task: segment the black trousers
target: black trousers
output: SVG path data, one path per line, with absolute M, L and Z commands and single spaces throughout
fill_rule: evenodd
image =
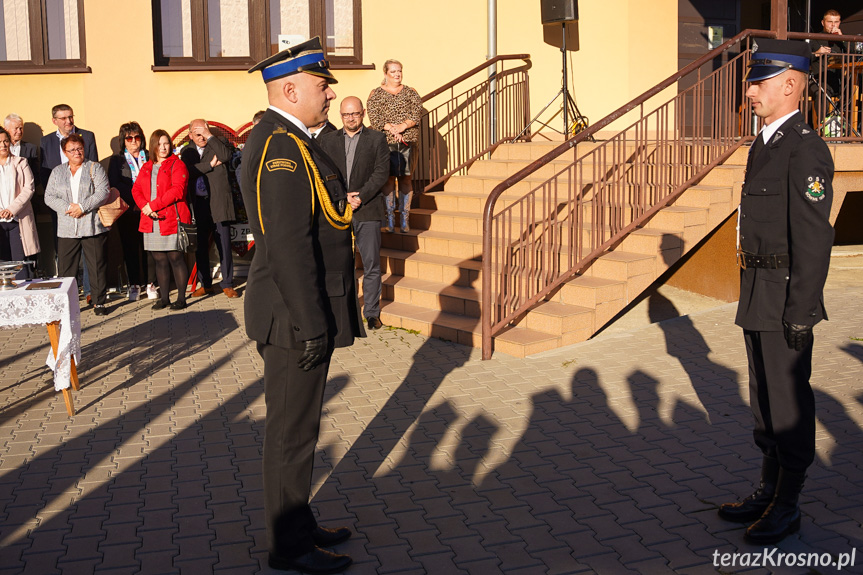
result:
M 9 222 L 0 222 L 0 260 L 9 261 L 19 261 L 32 260 L 35 258 L 27 258 L 25 255 L 18 221 L 13 221 Z M 30 273 L 28 266 L 25 266 L 16 274 L 15 279 L 29 279 Z
M 378 219 L 374 221 L 353 221 L 356 248 L 360 255 L 363 265 L 363 290 L 364 304 L 363 315 L 367 318 L 379 318 L 381 313 L 380 306 L 380 301 L 382 286 L 380 260 L 381 238 L 381 223 Z
M 264 374 L 266 413 L 263 464 L 263 478 L 265 513 L 270 553 L 286 559 L 292 559 L 310 551 L 314 546 L 312 532 L 317 524 L 309 504 L 315 450 L 319 432 L 324 391 L 330 358 L 306 373 L 296 365 L 303 351 L 258 343 L 258 350 L 264 361 Z
M 809 381 L 811 374 L 813 344 L 800 352 L 789 349 L 782 332 L 761 332 L 744 330 L 749 369 L 750 404 L 755 420 L 754 441 L 766 456 L 778 458 L 781 467 L 796 472 L 804 472 L 813 461 L 815 453 L 815 400 Z
M 144 285 L 147 277 L 147 267 L 148 258 L 144 257 L 143 235 L 139 230 L 141 212 L 131 207 L 115 223 L 119 234 L 129 282 L 130 285 Z
M 104 305 L 107 300 L 106 296 L 107 286 L 107 232 L 94 236 L 79 238 L 58 238 L 58 277 L 77 277 L 81 254 L 83 250 L 84 259 L 88 269 L 92 298 L 95 304 Z
M 197 229 L 196 261 L 199 278 L 205 288 L 210 288 L 212 284 L 212 277 L 209 265 L 209 240 L 211 234 L 216 234 L 214 238 L 220 258 L 222 279 L 220 283 L 221 288 L 232 287 L 233 269 L 230 233 L 230 222 L 214 222 L 212 216 L 208 197 L 195 196 L 194 202 L 195 218 Z

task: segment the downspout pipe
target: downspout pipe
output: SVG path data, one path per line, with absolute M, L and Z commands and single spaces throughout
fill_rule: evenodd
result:
M 497 141 L 497 105 L 496 64 L 488 68 L 489 84 L 489 120 L 489 132 L 490 144 L 495 144 Z M 497 0 L 488 0 L 488 54 L 487 59 L 490 60 L 497 56 Z

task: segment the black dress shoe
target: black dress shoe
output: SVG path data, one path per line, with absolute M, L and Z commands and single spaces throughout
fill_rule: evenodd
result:
M 184 301 L 175 301 L 168 306 L 172 310 L 182 310 L 186 308 L 188 304 Z
M 168 305 L 167 303 L 161 300 L 157 300 L 152 306 L 152 309 L 157 310 L 165 309 Z
M 328 547 L 336 545 L 345 541 L 351 537 L 352 533 L 350 529 L 346 527 L 340 527 L 332 529 L 317 526 L 312 533 L 313 540 L 316 546 L 323 547 Z
M 94 307 L 94 311 L 95 315 L 100 316 L 108 315 L 107 314 L 108 312 L 106 307 L 104 305 L 96 304 Z
M 368 317 L 367 320 L 368 328 L 371 330 L 376 330 L 382 327 L 382 321 L 377 317 Z
M 340 573 L 346 569 L 352 562 L 351 556 L 336 554 L 315 546 L 310 552 L 293 559 L 286 559 L 270 554 L 268 561 L 269 566 L 274 569 L 287 570 L 294 570 L 315 575 L 322 575 Z

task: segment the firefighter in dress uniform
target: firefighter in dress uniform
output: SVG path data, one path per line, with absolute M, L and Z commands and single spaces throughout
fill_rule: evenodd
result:
M 266 84 L 270 106 L 251 133 L 244 148 L 242 189 L 256 248 L 248 278 L 245 305 L 245 328 L 264 360 L 266 417 L 263 463 L 265 510 L 270 567 L 281 569 L 294 569 L 308 573 L 339 573 L 351 563 L 351 557 L 323 549 L 346 540 L 352 533 L 346 528 L 327 529 L 318 525 L 309 503 L 314 454 L 318 435 L 325 384 L 333 348 L 352 345 L 355 337 L 364 336 L 355 287 L 351 223 L 352 209 L 336 168 L 311 136 L 309 128 L 322 122 L 335 95 L 329 85 L 335 82 L 317 37 L 260 62 L 249 72 L 260 71 Z
M 736 322 L 743 329 L 749 369 L 750 404 L 755 420 L 754 439 L 763 454 L 760 484 L 754 493 L 741 501 L 721 505 L 718 515 L 730 521 L 750 523 L 744 538 L 754 544 L 773 544 L 800 529 L 799 495 L 815 452 L 815 400 L 809 381 L 812 367 L 813 326 L 827 316 L 823 301 L 823 287 L 826 280 L 834 234 L 829 221 L 832 198 L 833 162 L 826 143 L 809 127 L 797 107 L 806 89 L 811 50 L 805 42 L 758 39 L 749 65 L 746 95 L 764 125 L 750 150 L 738 217 L 738 262 L 741 268 L 741 287 Z

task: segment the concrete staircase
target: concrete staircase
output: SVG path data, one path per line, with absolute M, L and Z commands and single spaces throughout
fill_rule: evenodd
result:
M 491 159 L 475 163 L 466 176 L 452 177 L 443 191 L 420 195 L 411 214 L 411 232 L 382 235 L 382 319 L 385 325 L 414 330 L 426 335 L 476 347 L 481 345 L 480 310 L 482 233 L 481 212 L 488 194 L 499 182 L 557 146 L 558 142 L 506 144 L 499 147 Z M 588 339 L 736 209 L 744 175 L 747 148 L 740 149 L 727 162 L 711 171 L 699 184 L 686 191 L 675 203 L 658 213 L 645 227 L 635 230 L 616 247 L 525 314 L 517 323 L 495 338 L 494 351 L 521 357 Z M 571 154 L 544 167 L 537 175 L 512 187 L 497 204 L 502 208 L 571 163 Z M 578 155 L 586 153 L 594 144 L 579 144 Z

